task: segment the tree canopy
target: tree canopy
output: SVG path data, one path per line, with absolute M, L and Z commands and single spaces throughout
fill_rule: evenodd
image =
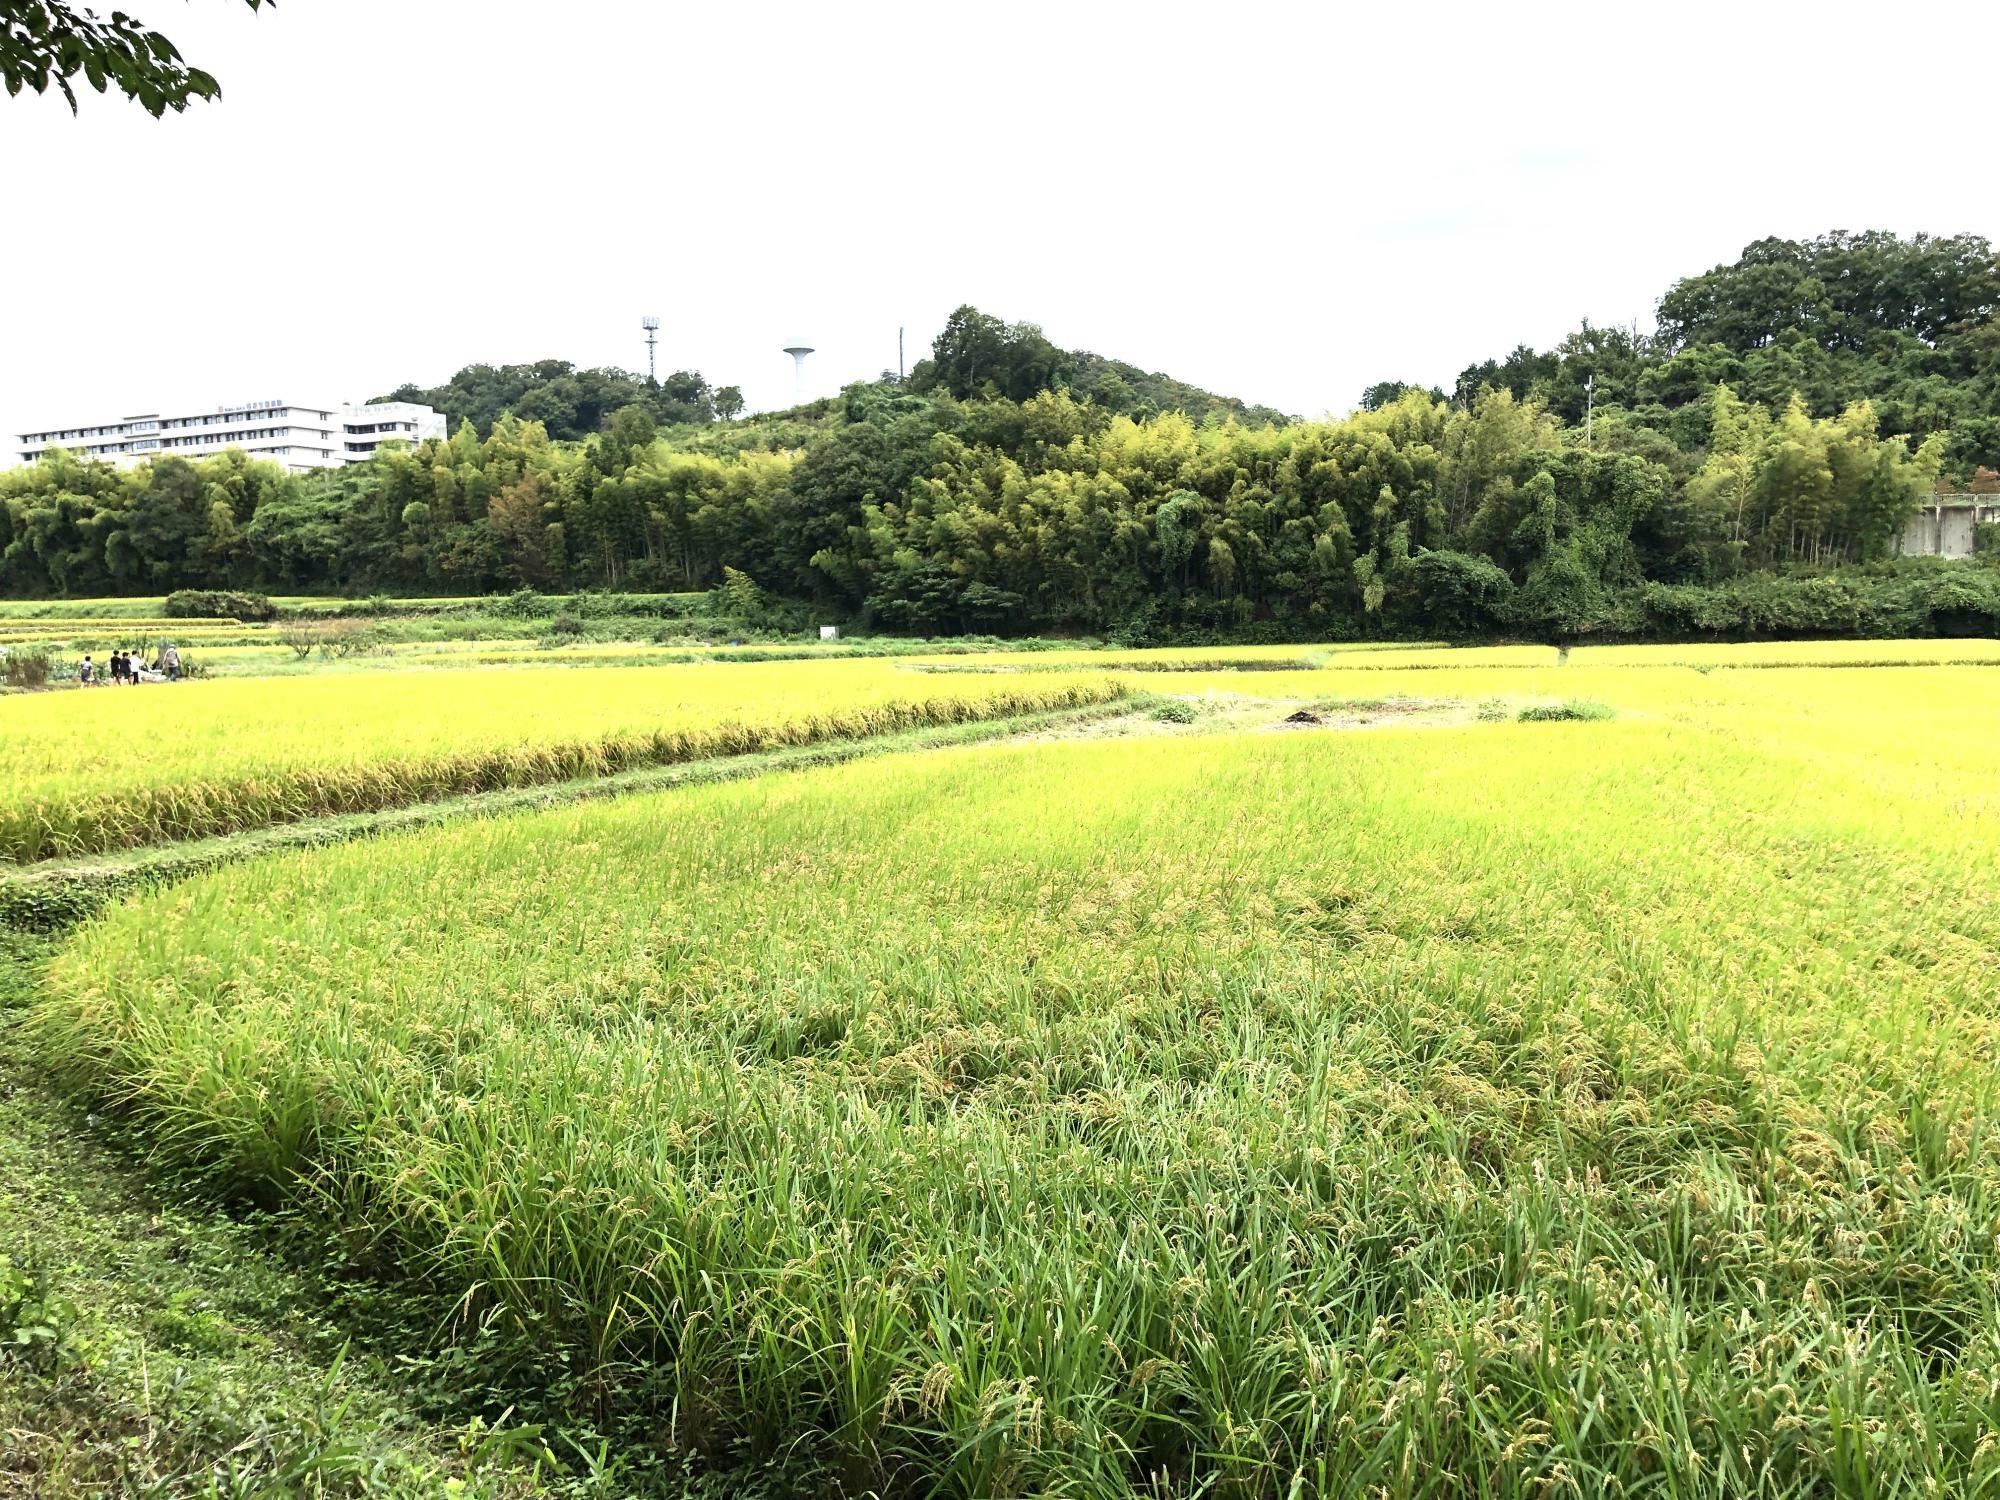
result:
M 932 355 L 912 368 L 907 384 L 918 393 L 941 391 L 959 400 L 992 395 L 1021 403 L 1043 391 L 1065 390 L 1110 412 L 1142 416 L 1178 411 L 1197 417 L 1232 417 L 1248 423 L 1281 425 L 1290 419 L 1275 409 L 1216 394 L 1159 373 L 1087 352 L 1058 349 L 1035 323 L 1010 324 L 966 304 L 955 310 L 933 344 Z
M 525 364 L 465 366 L 442 385 L 426 388 L 407 383 L 380 399 L 421 402 L 442 411 L 452 429 L 468 421 L 482 438 L 504 414 L 539 423 L 557 441 L 578 441 L 602 430 L 614 412 L 634 406 L 644 409 L 661 425 L 704 424 L 740 416 L 745 402 L 736 386 L 713 388 L 697 371 L 677 370 L 658 382 L 615 368 L 578 369 L 566 360 L 546 359 Z
M 1631 424 L 1661 433 L 1683 450 L 1700 450 L 1709 433 L 1713 392 L 1725 383 L 1740 397 L 1779 411 L 1796 395 L 1810 417 L 1831 418 L 1865 400 L 1883 436 L 1945 434 L 1945 462 L 1956 474 L 2000 465 L 2000 262 L 1984 237 L 1834 232 L 1806 241 L 1763 239 L 1747 247 L 1736 261 L 1676 282 L 1660 299 L 1655 332 L 1584 326 L 1548 351 L 1523 347 L 1465 368 L 1454 393 L 1463 402 L 1489 386 L 1538 400 L 1568 423 L 1582 419 L 1586 379 L 1594 379 L 1597 409 L 1625 414 Z

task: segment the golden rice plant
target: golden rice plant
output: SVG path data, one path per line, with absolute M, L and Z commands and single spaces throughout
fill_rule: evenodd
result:
M 1104 702 L 1124 691 L 1113 679 L 1057 675 L 943 679 L 905 673 L 871 662 L 532 670 L 202 682 L 142 691 L 100 690 L 0 699 L 0 858 L 24 861 L 218 834 L 311 816 L 361 811 L 497 787 L 602 775 L 622 769 Z

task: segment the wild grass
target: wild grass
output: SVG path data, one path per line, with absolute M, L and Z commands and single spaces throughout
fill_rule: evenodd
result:
M 967 750 L 486 822 L 232 867 L 99 916 L 57 961 L 36 1030 L 45 1057 L 140 1120 L 163 1157 L 238 1194 L 311 1206 L 474 1319 L 497 1315 L 592 1373 L 607 1405 L 651 1408 L 678 1443 L 824 1454 L 850 1493 L 1121 1496 L 1990 1494 L 2000 1483 L 2000 893 L 2000 828 L 1974 727 L 2000 713 L 2000 678 L 1984 669 L 1717 674 L 1568 668 L 1550 674 L 1620 708 L 1615 721 L 1239 736 Z
M 453 794 L 606 774 L 626 769 L 1108 701 L 1124 690 L 1108 677 L 925 678 L 896 672 L 891 665 L 856 663 L 761 664 L 722 671 L 700 666 L 532 670 L 217 682 L 9 697 L 0 711 L 0 859 L 23 861 L 224 833 L 308 817 L 395 806 Z

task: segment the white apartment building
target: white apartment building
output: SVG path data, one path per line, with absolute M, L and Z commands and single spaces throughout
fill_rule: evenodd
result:
M 298 472 L 364 461 L 385 441 L 400 440 L 412 445 L 425 438 L 446 436 L 444 416 L 426 405 L 404 402 L 379 402 L 363 404 L 299 403 L 281 398 L 233 404 L 187 415 L 142 414 L 111 422 L 19 434 L 17 450 L 20 463 L 34 463 L 50 445 L 122 465 L 164 455 L 200 459 L 233 447 Z

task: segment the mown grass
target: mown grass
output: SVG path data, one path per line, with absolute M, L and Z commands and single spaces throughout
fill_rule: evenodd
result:
M 1125 690 L 1109 677 L 930 678 L 898 673 L 889 665 L 856 663 L 752 664 L 725 672 L 698 666 L 355 676 L 263 682 L 233 681 L 15 696 L 0 705 L 0 859 L 22 861 L 211 835 L 308 817 L 394 806 L 459 793 L 608 774 L 626 769 L 1108 701 Z
M 248 1198 L 309 1205 L 473 1318 L 498 1315 L 590 1371 L 607 1406 L 647 1410 L 686 1447 L 744 1444 L 824 1457 L 850 1492 L 977 1495 L 1979 1494 L 1999 1487 L 2000 953 L 2000 823 L 1956 728 L 2000 711 L 2000 677 L 1957 667 L 1904 673 L 1633 673 L 1613 721 L 1195 739 L 969 750 L 503 820 L 236 866 L 98 917 L 57 962 L 36 1032 L 51 1064 L 134 1113 L 164 1158 Z

